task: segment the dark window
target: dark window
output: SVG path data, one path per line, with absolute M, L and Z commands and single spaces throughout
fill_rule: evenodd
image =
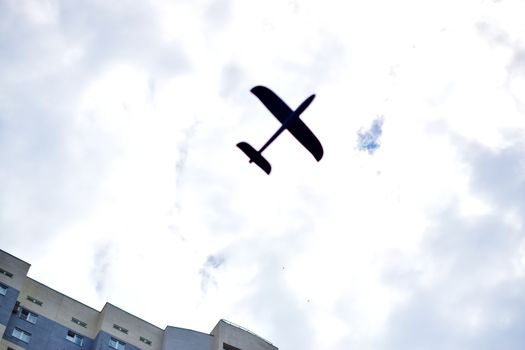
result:
M 228 350 L 240 350 L 242 349 L 233 346 L 226 343 L 223 343 L 223 349 Z
M 40 306 L 44 305 L 43 304 L 43 302 L 37 299 L 30 296 L 27 296 L 26 299 Z
M 152 343 L 152 341 L 148 339 L 141 336 L 139 337 L 140 341 L 148 345 L 151 345 Z
M 114 324 L 113 327 L 114 328 L 126 334 L 128 334 L 128 330 L 123 327 L 120 326 L 116 324 Z
M 82 346 L 84 339 L 84 337 L 70 330 L 69 330 L 66 336 L 66 339 L 80 346 Z
M 10 278 L 14 277 L 13 276 L 13 274 L 12 273 L 1 268 L 0 269 L 0 274 L 2 274 Z
M 85 328 L 87 327 L 87 323 L 81 321 L 73 317 L 72 317 L 71 321 L 76 324 L 80 326 Z

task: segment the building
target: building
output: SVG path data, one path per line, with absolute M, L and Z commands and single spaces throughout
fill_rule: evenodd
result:
M 0 249 L 0 350 L 19 350 L 23 349 L 48 350 L 140 350 L 278 350 L 275 346 L 250 331 L 224 320 L 219 321 L 210 334 L 182 328 L 168 326 L 163 330 L 109 303 L 105 304 L 100 312 L 50 288 L 27 276 L 30 265 Z

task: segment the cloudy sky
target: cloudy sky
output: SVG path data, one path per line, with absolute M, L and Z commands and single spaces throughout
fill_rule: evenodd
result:
M 271 0 L 119 1 L 0 0 L 0 247 L 32 264 L 30 276 L 99 310 L 108 301 L 162 328 L 169 325 L 209 332 L 221 317 L 251 329 L 284 350 L 342 349 L 524 349 L 525 343 L 525 4 L 524 0 L 356 1 Z M 294 109 L 313 92 L 318 96 L 301 116 L 324 145 L 325 157 L 318 163 L 286 132 L 263 153 L 274 169 L 269 177 L 254 165 L 234 145 L 243 140 L 259 148 L 280 125 L 249 90 L 256 85 L 269 86 Z

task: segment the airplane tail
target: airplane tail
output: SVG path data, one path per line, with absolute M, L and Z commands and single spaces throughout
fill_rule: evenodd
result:
M 241 142 L 236 145 L 250 158 L 250 163 L 253 162 L 256 164 L 264 171 L 268 174 L 270 174 L 271 170 L 271 166 L 269 162 L 262 156 L 262 154 L 255 150 L 252 146 L 245 142 Z

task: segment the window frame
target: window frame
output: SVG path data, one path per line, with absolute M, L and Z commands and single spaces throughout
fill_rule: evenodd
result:
M 80 320 L 74 317 L 71 318 L 71 322 L 72 322 L 84 328 L 87 328 L 87 323 Z
M 27 344 L 30 342 L 32 334 L 20 328 L 16 327 L 14 327 L 11 336 Z M 19 336 L 15 335 L 16 331 L 17 332 L 21 335 Z M 24 339 L 24 335 L 27 339 L 27 340 Z
M 7 290 L 10 288 L 8 286 L 2 283 L 0 283 L 0 295 L 4 296 L 7 294 Z
M 39 306 L 42 306 L 43 304 L 43 302 L 29 295 L 26 296 L 26 300 L 27 300 Z
M 126 343 L 113 337 L 110 337 L 109 344 L 108 343 L 109 347 L 110 347 L 117 350 L 125 350 L 126 344 Z
M 152 345 L 152 341 L 142 336 L 141 337 L 140 335 L 139 340 L 142 342 L 150 346 Z
M 5 270 L 2 268 L 0 268 L 0 274 L 2 274 L 10 278 L 13 278 L 13 273 L 9 272 L 10 271 Z
M 66 340 L 67 340 L 79 346 L 82 346 L 84 341 L 84 336 L 81 335 L 69 329 L 66 335 Z M 79 340 L 79 342 L 76 341 Z
M 128 334 L 129 330 L 117 324 L 113 324 L 113 328 L 125 334 Z
M 22 307 L 21 306 L 18 314 L 19 318 L 28 322 L 32 324 L 36 324 L 38 319 L 38 315 L 27 309 Z M 24 313 L 25 311 L 25 315 Z

